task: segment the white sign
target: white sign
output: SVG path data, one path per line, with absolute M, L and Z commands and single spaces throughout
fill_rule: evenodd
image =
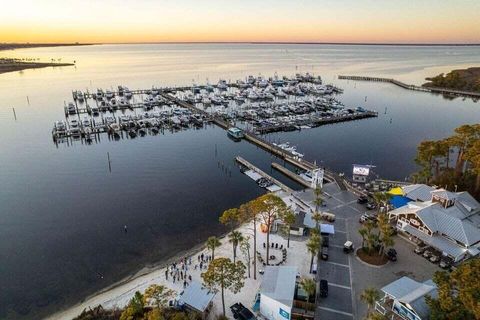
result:
M 370 168 L 366 166 L 354 165 L 353 168 L 353 174 L 356 175 L 368 176 L 369 174 Z

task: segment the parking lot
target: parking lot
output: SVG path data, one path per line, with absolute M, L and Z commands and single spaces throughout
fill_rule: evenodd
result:
M 398 254 L 398 261 L 388 263 L 382 267 L 378 268 L 367 265 L 359 261 L 354 252 L 347 254 L 343 252 L 343 245 L 348 240 L 352 241 L 356 249 L 361 246 L 362 240 L 358 232 L 361 225 L 358 221 L 360 216 L 366 211 L 365 206 L 357 203 L 357 196 L 347 191 L 342 191 L 334 184 L 326 184 L 324 188 L 326 208 L 323 210 L 336 214 L 335 229 L 335 234 L 330 236 L 328 261 L 319 260 L 318 266 L 317 279 L 326 279 L 329 283 L 329 293 L 327 298 L 318 298 L 315 319 L 333 319 L 337 320 L 350 319 L 361 319 L 366 313 L 367 308 L 360 298 L 362 291 L 368 287 L 374 287 L 378 289 L 403 276 L 408 276 L 419 281 L 424 281 L 431 278 L 434 272 L 441 269 L 436 265 L 431 263 L 422 257 L 413 253 L 414 246 L 404 239 L 395 236 L 395 248 Z

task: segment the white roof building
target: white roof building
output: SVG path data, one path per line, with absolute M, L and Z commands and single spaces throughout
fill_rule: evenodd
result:
M 290 319 L 292 310 L 296 284 L 297 268 L 288 266 L 266 266 L 263 278 L 260 288 L 260 312 L 266 319 L 273 320 L 281 320 Z
M 410 320 L 424 320 L 429 319 L 430 311 L 425 299 L 427 295 L 431 296 L 435 298 L 437 295 L 437 289 L 435 284 L 430 280 L 422 283 L 414 280 L 408 277 L 403 277 L 385 286 L 380 290 L 384 293 L 384 297 L 376 303 L 375 309 L 379 312 L 385 315 L 389 315 L 393 313 L 403 319 Z
M 185 305 L 192 309 L 202 313 L 208 312 L 212 301 L 215 296 L 215 293 L 202 286 L 202 284 L 196 281 L 192 281 L 184 290 L 177 299 L 180 305 Z
M 441 252 L 446 256 L 452 257 L 456 262 L 471 256 L 475 256 L 480 253 L 480 203 L 475 200 L 468 192 L 461 192 L 456 193 L 441 189 L 434 189 L 430 191 L 430 200 L 426 201 L 424 192 L 428 189 L 414 185 L 417 188 L 412 188 L 410 192 L 418 191 L 415 195 L 419 201 L 410 202 L 404 206 L 394 210 L 389 213 L 390 218 L 396 220 L 397 224 L 397 229 L 409 235 L 419 239 Z

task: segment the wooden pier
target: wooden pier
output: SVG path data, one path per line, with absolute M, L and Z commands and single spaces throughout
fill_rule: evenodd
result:
M 457 90 L 441 88 L 433 87 L 425 87 L 408 84 L 402 82 L 394 79 L 388 78 L 375 77 L 363 76 L 351 76 L 339 75 L 338 79 L 344 80 L 363 81 L 378 82 L 382 82 L 391 83 L 405 89 L 424 92 L 443 94 L 458 96 L 473 98 L 480 98 L 480 92 L 473 92 Z
M 271 164 L 272 167 L 285 175 L 289 178 L 298 183 L 306 187 L 307 188 L 311 188 L 311 183 L 310 183 L 295 173 L 289 170 L 283 166 L 275 162 Z
M 246 160 L 239 156 L 238 155 L 235 159 L 237 162 L 251 170 L 255 171 L 256 172 L 263 177 L 269 180 L 273 183 L 280 187 L 283 191 L 290 193 L 292 193 L 294 190 L 290 188 L 281 182 L 274 178 L 269 175 Z

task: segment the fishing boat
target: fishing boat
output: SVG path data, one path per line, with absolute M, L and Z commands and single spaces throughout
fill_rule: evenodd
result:
M 227 134 L 231 137 L 235 139 L 239 140 L 243 138 L 244 138 L 244 134 L 242 130 L 236 127 L 232 127 L 227 130 Z
M 95 95 L 95 99 L 98 100 L 104 99 L 103 98 L 104 95 L 103 90 L 99 89 L 98 89 L 97 90 L 97 91 Z
M 76 107 L 74 103 L 70 102 L 69 101 L 67 108 L 69 114 L 76 114 Z
M 226 90 L 228 87 L 227 82 L 225 80 L 221 79 L 220 79 L 217 85 L 217 88 L 220 90 Z
M 91 110 L 92 115 L 96 116 L 99 115 L 99 108 L 97 106 L 93 106 L 92 105 Z
M 132 98 L 132 94 L 133 95 L 131 91 L 126 87 L 124 87 L 124 96 L 128 99 Z
M 75 95 L 77 100 L 80 102 L 83 102 L 84 100 L 84 96 L 82 92 L 81 91 L 77 91 Z

